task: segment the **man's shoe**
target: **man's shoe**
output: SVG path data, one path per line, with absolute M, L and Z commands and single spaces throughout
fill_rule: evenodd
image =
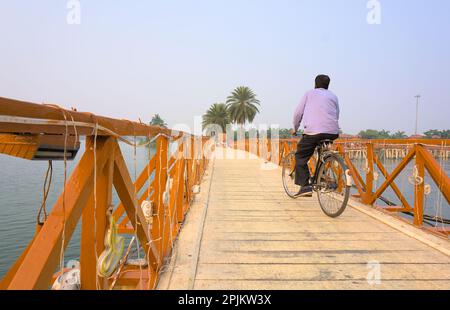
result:
M 300 190 L 295 196 L 296 197 L 312 197 L 313 195 L 313 191 L 312 186 L 308 185 L 309 186 L 302 186 Z

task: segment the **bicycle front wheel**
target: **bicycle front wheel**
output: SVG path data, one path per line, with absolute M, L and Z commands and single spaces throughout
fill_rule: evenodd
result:
M 298 194 L 299 190 L 300 190 L 300 186 L 296 185 L 295 182 L 295 170 L 296 163 L 295 152 L 292 152 L 283 158 L 282 163 L 282 178 L 283 186 L 287 195 L 292 198 L 296 198 L 295 195 Z
M 342 158 L 336 154 L 331 154 L 325 159 L 320 168 L 317 183 L 317 190 L 319 203 L 324 213 L 330 217 L 335 218 L 341 215 L 344 211 L 347 205 L 350 194 L 350 180 L 348 180 L 347 168 Z

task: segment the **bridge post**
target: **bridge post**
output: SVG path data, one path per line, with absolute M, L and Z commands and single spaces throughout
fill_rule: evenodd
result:
M 97 283 L 97 258 L 104 249 L 104 241 L 106 230 L 108 225 L 107 218 L 107 212 L 112 200 L 112 190 L 114 162 L 114 147 L 108 155 L 108 160 L 103 169 L 99 169 L 97 164 L 96 181 L 96 188 L 94 188 L 86 205 L 82 213 L 81 241 L 80 252 L 80 273 L 82 289 L 91 290 L 96 290 L 98 287 L 103 288 L 105 283 Z M 94 137 L 86 137 L 86 149 L 93 149 L 94 145 L 98 145 L 94 141 Z M 94 201 L 94 191 L 96 190 L 96 201 Z M 99 137 L 98 140 L 106 140 Z M 114 140 L 114 138 L 106 138 Z M 97 162 L 100 160 L 97 157 Z
M 372 143 L 368 143 L 366 144 L 367 148 L 367 154 L 366 161 L 367 159 L 366 176 L 366 181 L 365 192 L 363 198 L 363 203 L 368 204 L 370 203 L 373 193 L 374 168 L 374 152 L 373 145 Z
M 184 207 L 184 196 L 185 192 L 187 192 L 185 180 L 185 170 L 186 160 L 184 155 L 183 157 L 184 151 L 184 144 L 182 143 L 179 150 L 181 154 L 181 156 L 178 160 L 178 168 L 177 166 L 178 172 L 178 190 L 175 194 L 177 195 L 176 202 L 177 221 L 179 224 L 183 222 L 185 214 Z
M 417 172 L 417 177 L 415 186 L 414 197 L 415 197 L 414 202 L 414 225 L 419 226 L 423 226 L 423 212 L 424 204 L 425 182 L 425 166 L 424 159 L 419 150 L 420 145 L 414 145 L 416 158 L 415 161 Z M 417 182 L 420 180 L 422 182 Z
M 159 253 L 160 260 L 157 265 L 161 266 L 166 248 L 167 237 L 166 234 L 167 230 L 166 225 L 167 216 L 166 208 L 164 204 L 164 194 L 166 187 L 168 163 L 168 140 L 164 135 L 157 138 L 156 144 L 155 183 L 156 220 L 153 221 L 152 230 L 152 239 L 156 243 L 156 247 Z M 193 148 L 193 143 L 191 145 Z

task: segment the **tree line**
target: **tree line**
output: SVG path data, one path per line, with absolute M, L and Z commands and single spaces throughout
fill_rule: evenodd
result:
M 393 133 L 389 131 L 385 130 L 380 130 L 380 131 L 372 129 L 368 129 L 359 132 L 358 136 L 363 139 L 404 139 L 409 137 L 404 131 L 397 131 Z M 450 130 L 429 130 L 423 133 L 423 137 L 430 139 L 436 138 L 443 139 L 450 139 Z

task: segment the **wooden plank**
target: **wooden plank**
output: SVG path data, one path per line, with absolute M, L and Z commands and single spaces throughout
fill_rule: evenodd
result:
M 278 281 L 224 280 L 197 280 L 194 289 L 211 290 L 381 290 L 423 290 L 427 289 L 434 290 L 442 290 L 447 289 L 450 285 L 450 281 L 446 280 L 433 281 L 423 280 L 396 280 L 382 281 L 380 285 L 371 285 L 365 280 L 359 280 L 335 281 L 331 280 L 321 281 L 296 281 L 290 280 Z
M 259 264 L 249 265 L 231 264 L 209 265 L 200 264 L 197 276 L 197 280 L 228 280 L 285 281 L 289 280 L 302 281 L 313 281 L 354 280 L 365 281 L 368 274 L 367 262 L 360 264 L 321 265 L 317 264 L 283 264 L 269 265 Z M 382 265 L 382 280 L 443 280 L 450 281 L 450 264 L 423 264 L 386 264 Z

